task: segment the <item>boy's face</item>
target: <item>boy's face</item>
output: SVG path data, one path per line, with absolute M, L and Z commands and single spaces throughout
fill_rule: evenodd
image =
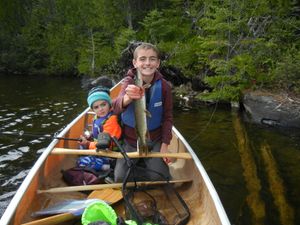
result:
M 107 114 L 110 110 L 110 106 L 108 102 L 104 100 L 97 100 L 99 101 L 95 101 L 92 106 L 92 110 L 95 112 L 98 117 L 103 117 L 107 115 Z
M 150 49 L 142 49 L 138 50 L 136 59 L 133 59 L 133 63 L 134 67 L 138 69 L 140 72 L 142 76 L 153 76 L 160 64 L 160 60 L 158 58 L 157 54 L 154 50 Z

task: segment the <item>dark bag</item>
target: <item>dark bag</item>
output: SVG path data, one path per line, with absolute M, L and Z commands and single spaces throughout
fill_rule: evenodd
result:
M 74 167 L 67 170 L 62 170 L 62 173 L 64 181 L 69 185 L 76 186 L 80 185 L 84 185 L 97 184 L 102 183 L 104 178 L 109 175 L 110 171 L 111 170 L 104 171 L 100 171 L 98 172 L 93 169 L 89 168 Z

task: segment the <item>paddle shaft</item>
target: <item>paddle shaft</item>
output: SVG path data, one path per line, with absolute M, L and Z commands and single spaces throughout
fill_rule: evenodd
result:
M 92 185 L 72 186 L 64 187 L 52 188 L 44 190 L 37 190 L 38 195 L 39 194 L 44 193 L 59 193 L 66 192 L 83 191 L 94 190 L 110 188 L 121 188 L 123 184 L 124 183 L 114 183 L 112 184 L 104 184 Z M 156 185 L 167 184 L 168 182 L 166 181 L 141 181 L 139 182 L 129 182 L 128 181 L 127 186 L 131 186 L 131 187 L 136 185 L 141 186 L 145 186 Z M 185 183 L 190 182 L 193 180 L 191 179 L 183 179 L 179 180 L 175 180 L 169 181 L 169 183 Z
M 83 149 L 85 150 L 76 149 L 56 148 L 54 148 L 51 153 L 52 154 L 57 154 L 84 155 L 93 155 L 106 157 L 115 158 L 124 158 L 122 154 L 119 152 L 107 150 L 98 150 L 100 151 L 91 150 Z M 172 153 L 173 152 L 167 153 L 154 152 L 150 152 L 146 155 L 142 155 L 137 152 L 128 152 L 127 154 L 129 158 L 165 158 L 163 157 L 173 158 L 190 159 L 193 157 L 189 154 L 191 153 L 184 152 Z

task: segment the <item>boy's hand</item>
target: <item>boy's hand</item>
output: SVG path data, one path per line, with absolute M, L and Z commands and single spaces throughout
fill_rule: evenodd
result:
M 88 141 L 85 136 L 81 135 L 80 134 L 80 139 L 79 144 L 81 145 L 85 145 L 89 142 Z
M 132 99 L 140 99 L 144 94 L 144 89 L 141 87 L 136 86 L 136 85 L 131 84 L 126 87 L 125 92 L 131 100 Z
M 161 144 L 160 152 L 163 153 L 167 153 L 168 151 L 168 145 L 164 143 Z M 166 157 L 162 159 L 164 160 L 163 161 L 167 164 L 171 163 L 171 159 Z

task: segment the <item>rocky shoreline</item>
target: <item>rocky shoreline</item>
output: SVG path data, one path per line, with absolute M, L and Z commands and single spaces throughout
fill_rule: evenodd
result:
M 279 127 L 292 128 L 300 128 L 300 98 L 295 96 L 291 96 L 286 93 L 272 93 L 265 91 L 252 91 L 244 94 L 242 102 L 242 105 L 245 110 L 245 113 L 250 117 L 251 121 L 255 123 L 262 124 Z
M 267 91 L 263 91 L 249 91 L 244 94 L 241 102 L 223 103 L 217 103 L 220 104 L 226 104 L 231 105 L 232 108 L 239 109 L 247 121 L 257 124 L 261 124 L 275 127 L 292 128 L 300 128 L 300 98 L 295 96 L 291 96 L 285 93 L 272 93 Z M 200 101 L 195 98 L 196 94 L 192 92 L 184 95 L 180 92 L 176 92 L 175 95 L 179 104 L 178 105 L 184 110 L 189 110 L 196 106 L 200 104 L 210 105 L 211 104 L 215 104 L 215 102 L 206 102 Z

